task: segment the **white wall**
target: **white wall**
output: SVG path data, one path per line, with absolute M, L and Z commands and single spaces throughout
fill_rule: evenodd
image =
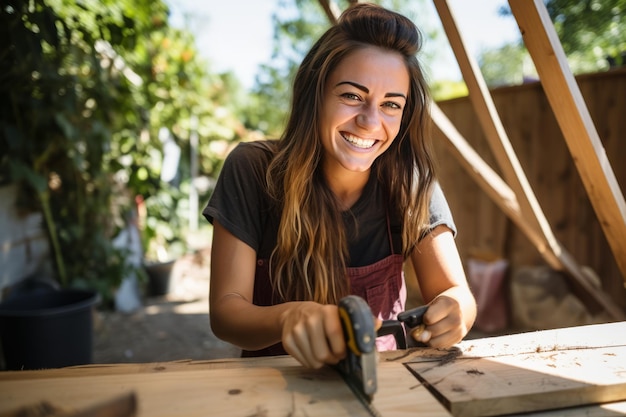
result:
M 15 200 L 17 187 L 14 185 L 0 186 L 0 301 L 7 288 L 42 270 L 42 266 L 49 263 L 49 248 L 47 238 L 43 226 L 43 215 L 39 213 L 19 213 L 15 207 Z

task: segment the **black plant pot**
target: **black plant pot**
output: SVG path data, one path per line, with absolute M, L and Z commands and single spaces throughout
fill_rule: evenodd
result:
M 144 266 L 148 276 L 147 295 L 150 296 L 162 296 L 168 294 L 171 288 L 172 273 L 175 262 L 175 260 L 159 263 L 146 263 Z
M 93 315 L 94 309 L 100 298 L 97 292 L 69 289 L 21 294 L 0 303 L 0 338 L 5 368 L 9 370 L 54 368 L 91 363 L 93 355 Z

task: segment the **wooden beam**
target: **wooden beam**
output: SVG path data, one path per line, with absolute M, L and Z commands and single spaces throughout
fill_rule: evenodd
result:
M 563 266 L 569 276 L 584 292 L 590 296 L 595 306 L 599 306 L 609 313 L 615 320 L 624 320 L 626 316 L 624 313 L 602 289 L 595 286 L 566 250 L 559 245 L 556 255 L 545 247 L 543 237 L 521 212 L 515 193 L 511 189 L 498 175 L 478 154 L 458 131 L 436 104 L 431 103 L 431 117 L 433 121 L 435 135 L 442 139 L 447 148 L 461 165 L 491 199 L 516 225 L 535 246 L 548 264 L 557 263 Z M 588 304 L 588 300 L 583 300 Z
M 519 26 L 524 42 L 532 57 L 548 100 L 555 115 L 586 190 L 623 277 L 626 283 L 626 203 L 623 195 L 575 79 L 568 65 L 567 59 L 545 6 L 541 0 L 509 0 L 510 6 Z
M 501 122 L 487 86 L 475 61 L 467 52 L 462 38 L 446 0 L 433 0 L 452 48 L 454 52 L 469 92 L 469 96 L 475 110 L 491 149 L 506 181 L 510 186 L 517 197 L 522 215 L 526 218 L 526 223 L 543 236 L 542 240 L 533 242 L 541 253 L 551 251 L 556 254 L 558 245 L 551 229 L 539 204 Z M 565 269 L 555 254 L 554 256 L 546 258 L 552 268 L 559 270 Z
M 507 182 L 516 196 L 523 221 L 511 217 L 529 239 L 552 268 L 566 272 L 578 285 L 615 318 L 624 317 L 624 313 L 594 284 L 592 278 L 588 276 L 556 238 L 529 183 L 502 124 L 488 89 L 476 62 L 467 52 L 462 38 L 446 0 L 434 0 L 435 5 L 469 91 L 469 96 L 490 146 Z
M 333 0 L 319 0 L 319 2 L 329 20 L 331 24 L 335 24 L 340 16 L 341 12 L 337 5 L 335 4 Z

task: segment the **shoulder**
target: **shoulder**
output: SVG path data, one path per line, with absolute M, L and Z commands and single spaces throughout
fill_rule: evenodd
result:
M 232 163 L 253 163 L 255 164 L 260 163 L 268 164 L 273 157 L 276 151 L 276 141 L 272 140 L 262 140 L 264 141 L 244 142 L 238 143 L 232 151 L 228 155 L 226 159 Z
M 264 182 L 264 180 L 267 168 L 275 153 L 276 146 L 275 141 L 265 140 L 267 141 L 243 142 L 237 144 L 233 150 L 228 154 L 224 162 L 220 175 L 226 181 L 248 178 L 255 178 L 257 181 Z

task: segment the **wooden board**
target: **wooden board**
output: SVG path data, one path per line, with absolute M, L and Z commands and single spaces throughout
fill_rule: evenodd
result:
M 356 398 L 338 374 L 333 369 L 308 370 L 299 365 L 292 357 L 279 357 L 137 364 L 93 365 L 36 371 L 18 371 L 0 372 L 0 414 L 45 401 L 65 411 L 80 410 L 129 392 L 136 392 L 139 417 L 240 416 L 369 416 L 368 412 Z M 444 350 L 424 348 L 381 353 L 378 368 L 378 390 L 372 404 L 382 417 L 426 416 L 448 417 L 459 411 L 457 406 L 449 411 L 412 372 L 420 372 L 428 377 L 440 372 L 440 379 L 456 379 L 458 384 L 470 382 L 469 388 L 501 394 L 501 402 L 511 410 L 510 403 L 527 401 L 519 407 L 525 412 L 533 410 L 532 398 L 523 392 L 522 388 L 560 384 L 565 388 L 550 397 L 560 399 L 554 406 L 563 406 L 562 397 L 565 391 L 587 396 L 583 402 L 604 401 L 611 397 L 602 393 L 593 398 L 589 394 L 596 386 L 607 383 L 614 377 L 616 382 L 606 390 L 610 395 L 613 386 L 623 394 L 626 390 L 622 381 L 626 376 L 626 322 L 605 324 L 464 341 L 453 348 Z M 614 416 L 626 414 L 626 401 L 615 403 L 534 413 L 544 417 Z M 587 380 L 601 370 L 603 377 L 598 380 Z M 487 403 L 465 401 L 470 407 Z M 428 385 L 435 386 L 444 384 L 431 379 Z M 566 376 L 559 374 L 564 369 L 571 369 Z M 509 382 L 514 383 L 515 389 L 509 389 Z M 584 387 L 578 392 L 575 384 Z
M 597 403 L 604 403 L 626 399 L 626 347 L 602 348 L 547 352 L 490 358 L 462 359 L 444 363 L 439 362 L 431 363 L 427 362 L 408 364 L 416 375 L 446 406 L 455 417 L 488 416 L 562 408 Z
M 44 401 L 66 411 L 79 410 L 130 391 L 137 393 L 139 416 L 157 417 L 161 416 L 186 417 L 214 415 L 219 416 L 366 416 L 370 415 L 337 373 L 330 368 L 307 370 L 290 357 L 249 360 L 232 360 L 198 363 L 104 366 L 93 366 L 43 371 L 33 371 L 0 373 L 0 414 Z M 379 388 L 372 404 L 382 416 L 413 416 L 418 409 L 423 416 L 448 417 L 449 413 L 410 373 L 401 363 L 386 362 L 380 365 L 378 375 Z
M 456 349 L 415 356 L 406 359 L 408 368 L 412 370 L 416 376 L 446 407 L 455 416 L 489 416 L 546 410 L 626 400 L 626 322 L 607 325 L 573 328 L 560 332 L 541 332 L 464 342 Z

